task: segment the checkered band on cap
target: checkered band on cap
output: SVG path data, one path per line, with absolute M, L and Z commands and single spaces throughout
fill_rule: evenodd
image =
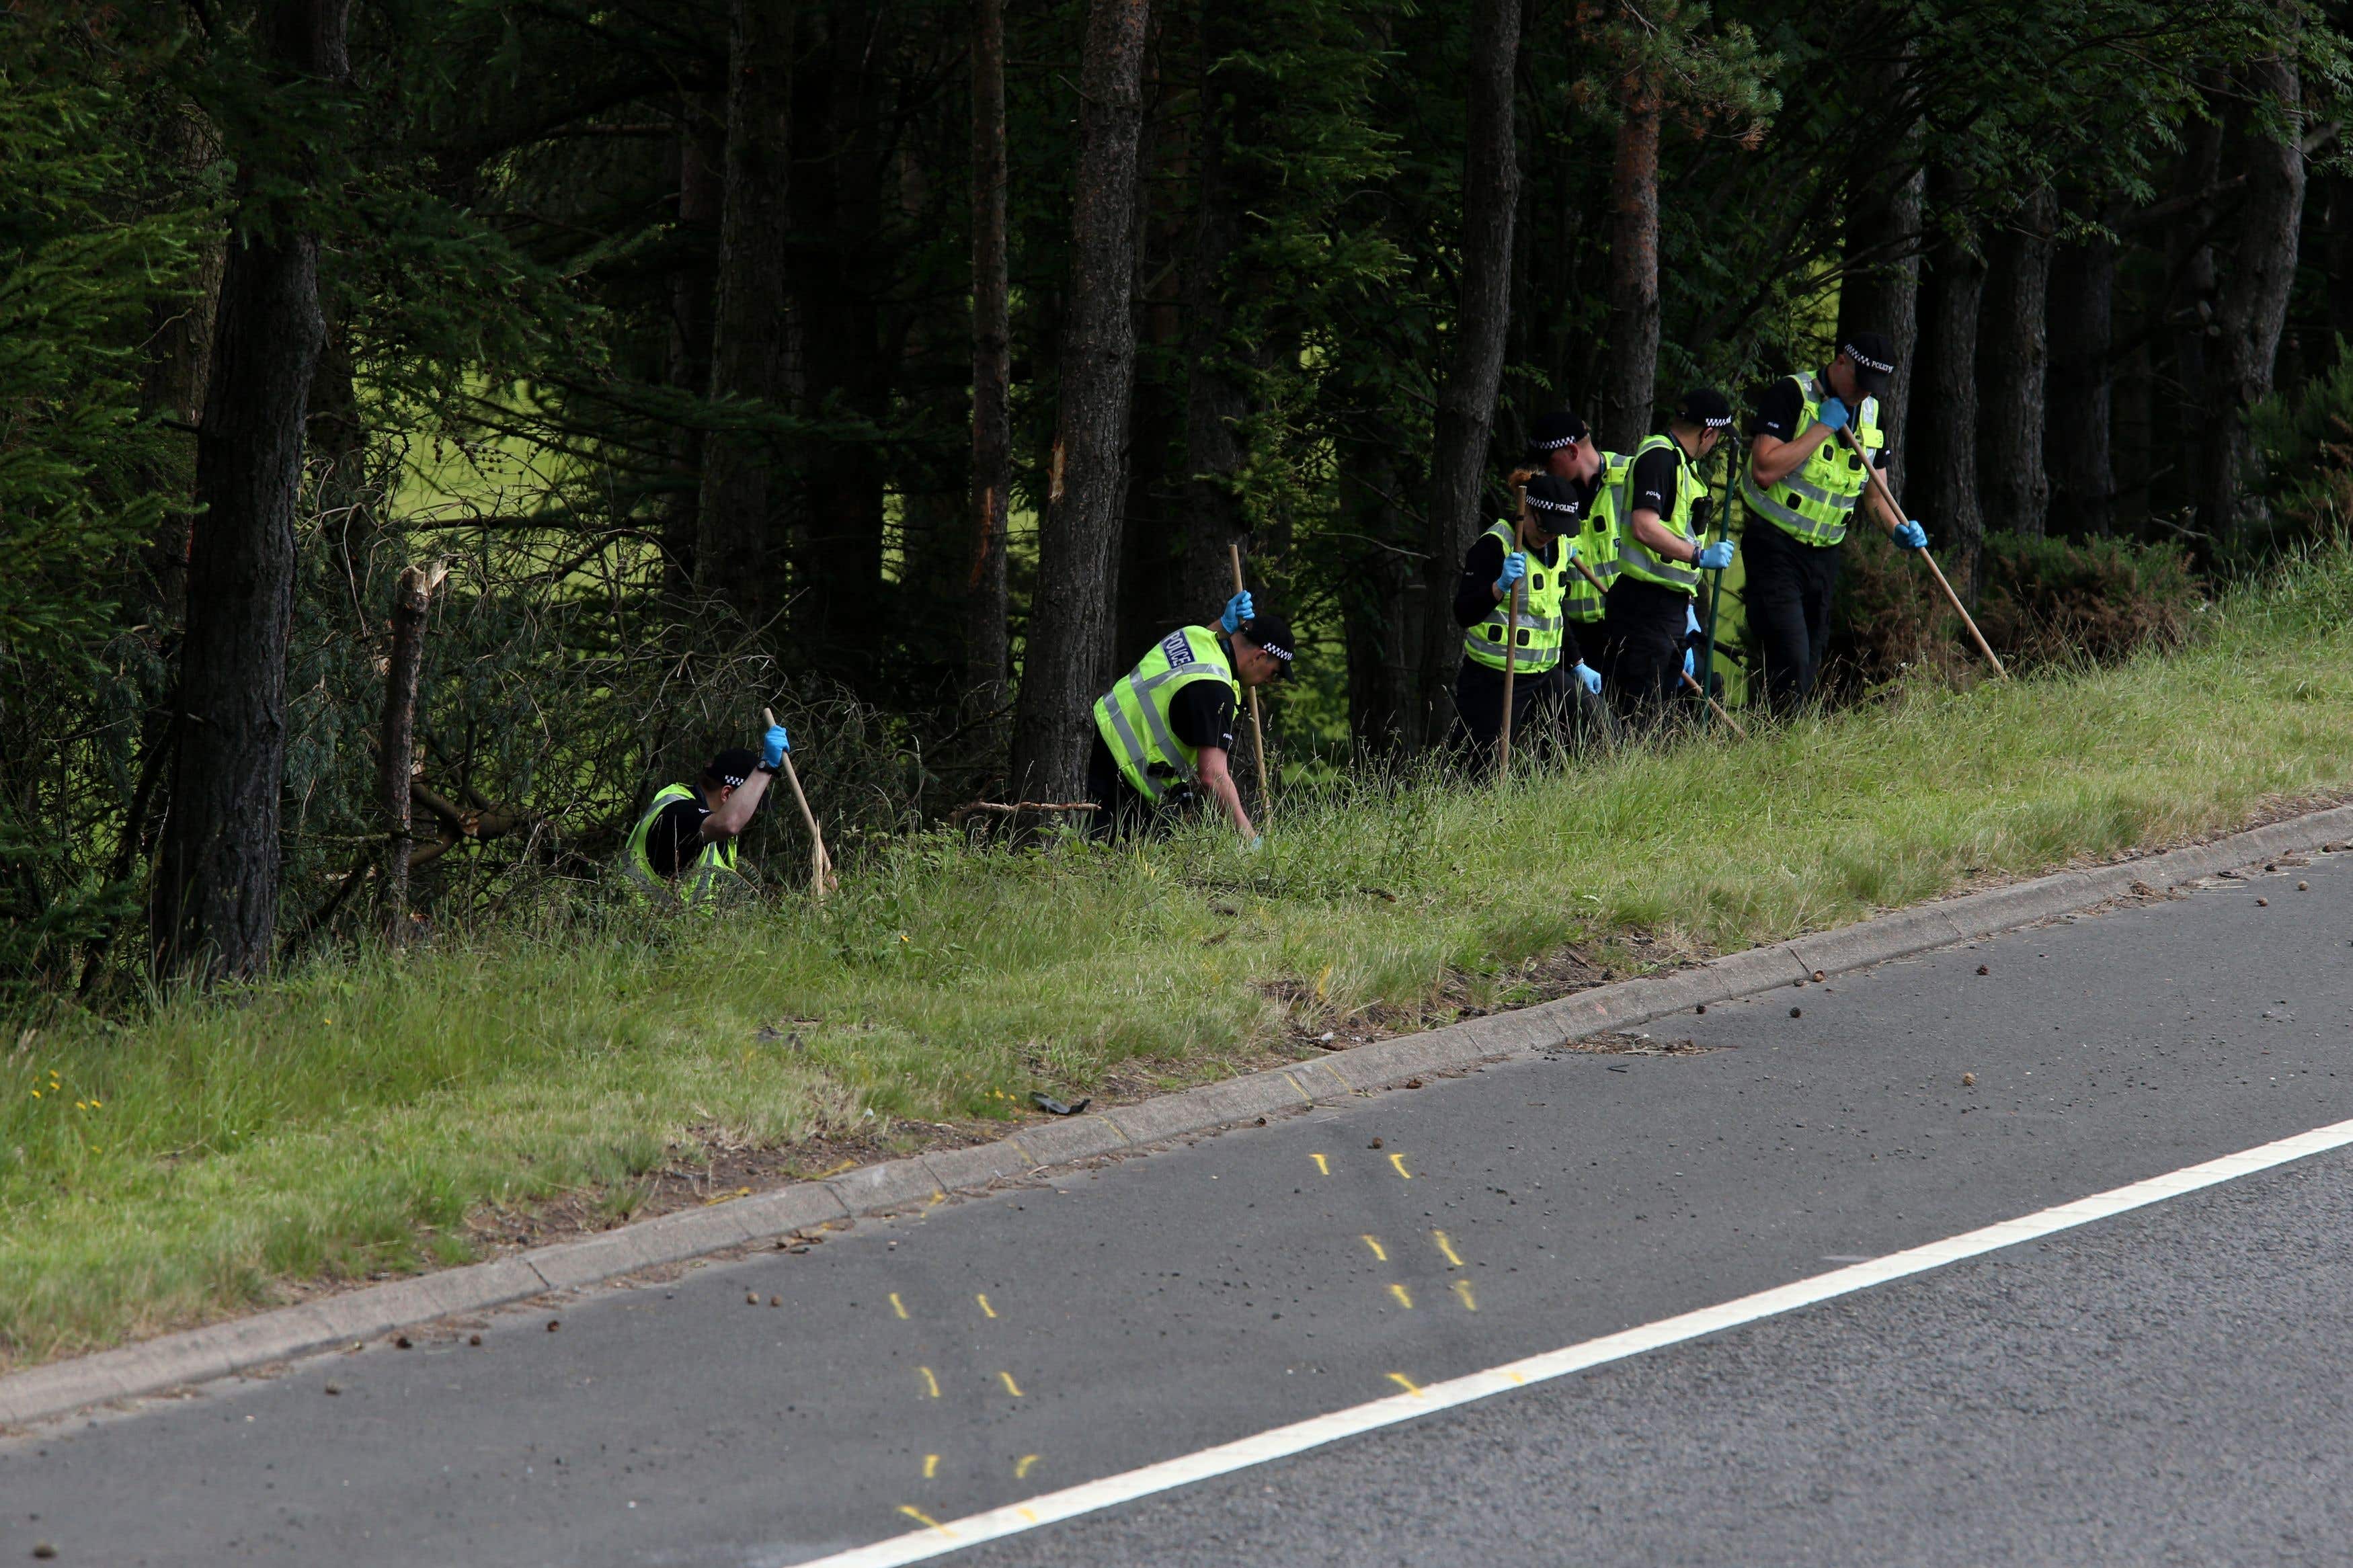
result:
M 1883 374 L 1892 374 L 1894 368 L 1893 363 L 1875 358 L 1860 349 L 1852 342 L 1841 342 L 1841 350 L 1864 369 Z

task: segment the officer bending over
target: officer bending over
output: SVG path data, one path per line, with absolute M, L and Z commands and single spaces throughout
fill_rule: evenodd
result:
M 1219 625 L 1183 626 L 1164 638 L 1093 707 L 1095 731 L 1089 764 L 1089 798 L 1097 804 L 1091 832 L 1097 837 L 1156 829 L 1174 812 L 1205 795 L 1221 807 L 1248 847 L 1257 848 L 1261 839 L 1241 802 L 1229 766 L 1241 688 L 1263 686 L 1290 675 L 1295 647 L 1289 626 L 1272 614 L 1256 614 L 1252 595 L 1243 591 L 1230 600 Z
M 1831 605 L 1848 521 L 1869 483 L 1862 458 L 1850 449 L 1841 433 L 1849 430 L 1874 468 L 1884 468 L 1888 455 L 1879 409 L 1895 365 L 1893 345 L 1880 333 L 1860 331 L 1841 340 L 1838 353 L 1820 374 L 1793 374 L 1773 384 L 1760 395 L 1751 425 L 1752 450 L 1739 486 L 1743 505 L 1752 521 L 1741 536 L 1746 551 L 1746 613 L 1755 637 L 1766 697 L 1775 712 L 1788 713 L 1812 695 L 1829 640 Z M 1875 493 L 1872 500 L 1899 547 L 1925 548 L 1925 529 L 1888 514 Z
M 702 773 L 697 788 L 671 783 L 657 794 L 625 844 L 619 867 L 630 885 L 649 900 L 669 907 L 710 908 L 727 893 L 746 887 L 738 866 L 735 841 L 754 816 L 790 745 L 787 731 L 780 725 L 766 729 L 760 753 L 736 747 L 718 752 Z

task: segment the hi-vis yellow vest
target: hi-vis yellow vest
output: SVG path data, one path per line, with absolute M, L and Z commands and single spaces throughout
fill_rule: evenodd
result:
M 1849 449 L 1842 437 L 1832 435 L 1794 472 L 1768 489 L 1757 487 L 1750 466 L 1742 464 L 1740 492 L 1744 505 L 1751 513 L 1766 518 L 1799 541 L 1824 548 L 1841 543 L 1844 538 L 1851 514 L 1868 482 L 1863 458 Z M 1864 397 L 1852 414 L 1852 426 L 1855 437 L 1874 464 L 1886 440 L 1878 422 L 1878 399 Z M 1810 374 L 1789 377 L 1798 384 L 1803 405 L 1801 421 L 1793 435 L 1801 436 L 1819 420 L 1819 409 L 1827 394 L 1816 378 Z
M 668 806 L 679 801 L 696 798 L 694 790 L 675 783 L 659 790 L 627 840 L 619 866 L 629 883 L 647 898 L 660 901 L 675 900 L 692 910 L 715 907 L 724 888 L 744 886 L 737 863 L 736 845 L 733 839 L 707 843 L 691 867 L 674 880 L 662 877 L 652 865 L 647 847 L 651 826 Z
M 1522 605 L 1514 622 L 1513 667 L 1516 674 L 1536 675 L 1556 667 L 1562 651 L 1566 577 L 1576 572 L 1566 559 L 1566 539 L 1556 539 L 1554 549 L 1561 558 L 1558 566 L 1544 564 L 1533 552 L 1528 552 L 1528 571 L 1523 581 Z M 1489 617 L 1465 629 L 1464 652 L 1469 658 L 1499 671 L 1505 668 L 1504 625 L 1511 595 L 1498 602 Z M 1512 525 L 1498 521 L 1484 534 L 1500 542 L 1507 557 L 1518 549 Z
M 1097 729 L 1126 782 L 1156 805 L 1179 785 L 1189 784 L 1198 775 L 1199 749 L 1177 739 L 1170 726 L 1171 705 L 1181 689 L 1197 681 L 1213 679 L 1223 682 L 1239 704 L 1240 691 L 1224 645 L 1214 628 L 1195 625 L 1171 633 L 1092 707 Z
M 1670 436 L 1653 435 L 1638 447 L 1633 457 L 1637 460 L 1645 454 L 1662 448 L 1672 450 L 1677 459 L 1675 493 L 1661 521 L 1666 529 L 1688 540 L 1693 538 L 1692 511 L 1694 501 L 1705 496 L 1705 487 L 1697 471 L 1697 466 Z M 1662 559 L 1634 537 L 1630 519 L 1621 524 L 1620 562 L 1623 570 L 1636 578 L 1695 595 L 1700 582 L 1697 569 L 1684 561 L 1669 562 Z
M 1605 616 L 1605 595 L 1620 572 L 1620 540 L 1625 519 L 1625 495 L 1632 462 L 1631 456 L 1604 453 L 1599 486 L 1576 539 L 1577 559 L 1590 570 L 1599 588 L 1573 565 L 1567 569 L 1565 612 L 1568 619 L 1583 624 L 1599 623 Z

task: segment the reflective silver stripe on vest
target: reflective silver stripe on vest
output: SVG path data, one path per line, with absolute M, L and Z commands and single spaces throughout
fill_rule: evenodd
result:
M 1173 666 L 1148 678 L 1140 679 L 1133 672 L 1124 679 L 1152 731 L 1153 738 L 1164 758 L 1173 765 L 1184 757 L 1184 750 L 1170 731 L 1150 695 L 1160 686 L 1186 677 L 1208 676 L 1224 679 L 1225 672 L 1219 666 L 1202 661 Z M 1149 753 L 1137 744 L 1116 701 L 1111 705 L 1115 728 L 1122 731 L 1123 743 L 1131 746 L 1136 770 L 1153 787 L 1145 792 L 1156 805 L 1176 781 L 1156 779 L 1149 771 Z
M 1144 793 L 1156 805 L 1166 789 L 1166 783 L 1150 773 L 1150 753 L 1128 722 L 1126 715 L 1115 700 L 1106 700 L 1099 705 L 1107 715 L 1126 760 L 1132 766 L 1134 773 L 1144 780 Z
M 1557 662 L 1561 648 L 1557 643 L 1543 649 L 1532 647 L 1512 649 L 1510 655 L 1516 668 L 1535 673 L 1549 668 Z M 1500 660 L 1507 657 L 1504 647 L 1477 635 L 1484 626 L 1497 623 L 1481 623 L 1480 626 L 1465 630 L 1465 647 L 1472 651 L 1485 654 Z M 1546 661 L 1540 665 L 1536 662 L 1540 658 Z
M 1741 488 L 1742 500 L 1749 509 L 1802 537 L 1828 530 L 1834 525 L 1820 524 L 1777 500 L 1755 484 L 1752 472 L 1744 468 Z
M 1655 581 L 1663 577 L 1665 585 L 1681 588 L 1695 593 L 1700 582 L 1699 572 L 1692 566 L 1663 561 L 1634 539 L 1630 523 L 1620 542 L 1620 563 L 1621 569 L 1633 570 L 1637 577 Z

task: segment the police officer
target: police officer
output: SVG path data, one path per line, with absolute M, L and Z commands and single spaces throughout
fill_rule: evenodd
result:
M 1519 525 L 1499 520 L 1472 543 L 1458 582 L 1453 614 L 1464 631 L 1463 653 L 1455 688 L 1456 716 L 1450 744 L 1459 760 L 1476 772 L 1491 763 L 1503 721 L 1507 640 L 1513 683 L 1514 733 L 1528 733 L 1532 719 L 1546 729 L 1572 701 L 1567 678 L 1577 681 L 1578 703 L 1599 691 L 1601 677 L 1585 662 L 1566 613 L 1577 535 L 1595 495 L 1599 457 L 1573 415 L 1540 419 L 1531 438 L 1531 456 L 1546 461 L 1545 470 L 1522 469 L 1513 476 L 1522 500 Z
M 1631 458 L 1599 450 L 1585 421 L 1574 414 L 1564 412 L 1542 415 L 1531 425 L 1527 458 L 1540 471 L 1569 484 L 1579 507 L 1577 530 L 1574 532 L 1575 560 L 1593 574 L 1590 580 L 1572 563 L 1567 572 L 1563 612 L 1577 643 L 1571 658 L 1581 657 L 1589 671 L 1600 672 L 1585 699 L 1571 691 L 1572 710 L 1582 719 L 1607 720 L 1598 700 L 1599 680 L 1609 679 L 1602 631 L 1607 590 L 1619 574 L 1620 505 Z
M 1715 388 L 1699 388 L 1687 393 L 1666 434 L 1651 436 L 1633 452 L 1621 502 L 1620 574 L 1607 593 L 1605 634 L 1620 704 L 1630 715 L 1656 720 L 1680 688 L 1687 649 L 1686 637 L 1702 572 L 1729 565 L 1735 547 L 1728 539 L 1702 546 L 1694 508 L 1707 495 L 1700 466 L 1715 450 L 1734 421 L 1728 400 Z
M 1746 552 L 1746 616 L 1755 637 L 1767 702 L 1776 712 L 1788 713 L 1812 694 L 1828 642 L 1831 600 L 1851 513 L 1869 485 L 1862 459 L 1849 449 L 1840 432 L 1851 430 L 1873 467 L 1884 468 L 1887 454 L 1879 405 L 1895 365 L 1893 347 L 1880 332 L 1858 331 L 1845 337 L 1826 371 L 1783 377 L 1760 395 L 1751 426 L 1751 457 L 1741 477 L 1740 496 L 1750 521 L 1741 538 Z M 1925 548 L 1926 530 L 1889 514 L 1874 494 L 1873 500 L 1900 547 Z
M 669 908 L 712 908 L 729 893 L 747 887 L 738 865 L 735 841 L 752 819 L 790 746 L 786 729 L 773 725 L 765 731 L 760 752 L 736 747 L 720 752 L 702 772 L 697 788 L 674 783 L 659 791 L 625 843 L 618 867 L 628 884 L 649 900 Z
M 1089 766 L 1089 798 L 1097 804 L 1091 831 L 1100 837 L 1158 827 L 1172 812 L 1205 795 L 1222 808 L 1249 848 L 1258 848 L 1261 837 L 1243 807 L 1229 767 L 1240 688 L 1262 686 L 1289 675 L 1296 648 L 1289 627 L 1278 616 L 1258 613 L 1251 594 L 1243 591 L 1230 599 L 1218 626 L 1187 626 L 1167 635 L 1092 708 L 1096 730 Z

